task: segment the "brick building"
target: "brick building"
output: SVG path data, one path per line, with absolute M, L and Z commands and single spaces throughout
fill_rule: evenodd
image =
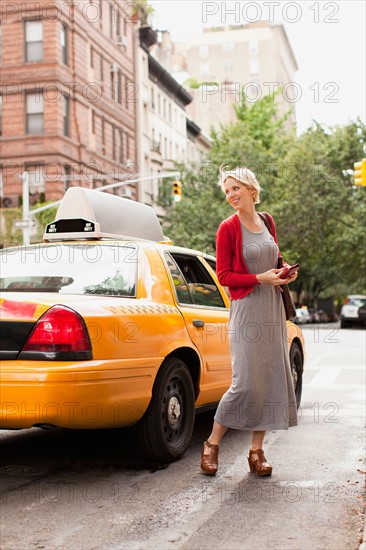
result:
M 0 138 L 1 153 L 0 180 L 2 206 L 17 206 L 22 192 L 20 174 L 27 169 L 30 174 L 32 202 L 43 196 L 48 200 L 58 200 L 70 184 L 93 187 L 125 179 L 136 170 L 136 134 L 135 105 L 137 98 L 134 70 L 134 22 L 131 12 L 131 3 L 123 0 L 52 0 L 25 0 L 16 3 L 9 0 L 1 0 L 2 19 L 0 42 L 1 51 Z

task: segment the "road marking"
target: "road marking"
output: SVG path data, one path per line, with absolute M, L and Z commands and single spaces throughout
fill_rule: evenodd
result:
M 345 369 L 365 370 L 365 366 L 363 364 L 349 365 L 345 364 L 341 365 L 336 364 L 338 365 L 316 364 L 314 363 L 310 365 L 305 364 L 304 371 L 305 372 L 311 370 L 327 369 L 327 370 L 336 368 Z
M 316 387 L 323 386 L 328 387 L 333 384 L 340 373 L 342 369 L 341 367 L 334 367 L 329 373 L 329 369 L 322 370 L 316 374 L 313 378 L 307 385 L 307 387 Z

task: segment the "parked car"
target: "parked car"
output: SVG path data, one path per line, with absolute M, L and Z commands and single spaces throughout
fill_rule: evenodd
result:
M 365 324 L 366 326 L 366 304 L 361 306 L 360 306 L 358 310 L 358 315 L 360 323 Z
M 319 321 L 317 322 L 322 323 L 326 323 L 330 321 L 330 319 L 328 313 L 321 309 L 320 309 L 316 311 L 318 312 L 317 313 Z
M 187 248 L 175 247 L 165 238 L 156 215 L 150 207 L 109 194 L 80 188 L 69 188 L 61 202 L 55 221 L 47 226 L 43 243 L 4 249 L 1 253 L 1 324 L 0 355 L 2 366 L 0 373 L 1 392 L 0 429 L 10 429 L 62 427 L 72 429 L 111 428 L 135 426 L 136 438 L 142 452 L 151 459 L 166 462 L 178 459 L 186 450 L 193 430 L 195 413 L 215 407 L 231 381 L 231 363 L 228 338 L 229 298 L 217 279 L 214 257 Z M 300 404 L 304 358 L 304 340 L 300 329 L 289 321 L 287 325 L 290 360 L 298 406 Z
M 318 323 L 319 321 L 319 311 L 314 308 L 308 308 L 309 318 L 310 318 L 309 322 L 312 323 Z
M 340 316 L 340 324 L 341 328 L 347 328 L 353 325 L 358 324 L 364 322 L 363 315 L 364 308 L 366 304 L 366 295 L 348 295 L 341 309 Z M 359 313 L 361 307 L 361 311 L 359 315 Z
M 311 317 L 307 308 L 296 308 L 296 316 L 294 320 L 294 322 L 298 324 L 302 324 L 311 323 Z

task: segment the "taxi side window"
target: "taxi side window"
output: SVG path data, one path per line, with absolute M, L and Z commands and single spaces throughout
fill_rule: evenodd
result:
M 209 258 L 205 258 L 205 261 L 208 263 L 215 273 L 216 273 L 216 261 L 213 260 Z M 223 286 L 223 288 L 229 298 L 230 298 L 230 294 L 227 286 Z
M 192 297 L 190 293 L 186 282 L 179 268 L 176 263 L 173 259 L 170 254 L 166 253 L 165 255 L 165 259 L 172 277 L 178 301 L 183 304 L 193 304 Z
M 218 288 L 208 271 L 199 259 L 194 256 L 176 253 L 171 253 L 171 255 L 182 272 L 194 304 L 198 305 L 216 307 L 226 307 L 222 297 Z

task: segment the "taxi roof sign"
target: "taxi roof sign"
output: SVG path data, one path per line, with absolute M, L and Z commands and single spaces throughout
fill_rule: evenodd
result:
M 69 187 L 66 192 L 59 206 L 54 222 L 48 224 L 43 237 L 45 241 L 80 239 L 94 239 L 123 237 L 156 241 L 165 241 L 160 223 L 154 211 L 150 206 L 100 191 L 77 187 Z

